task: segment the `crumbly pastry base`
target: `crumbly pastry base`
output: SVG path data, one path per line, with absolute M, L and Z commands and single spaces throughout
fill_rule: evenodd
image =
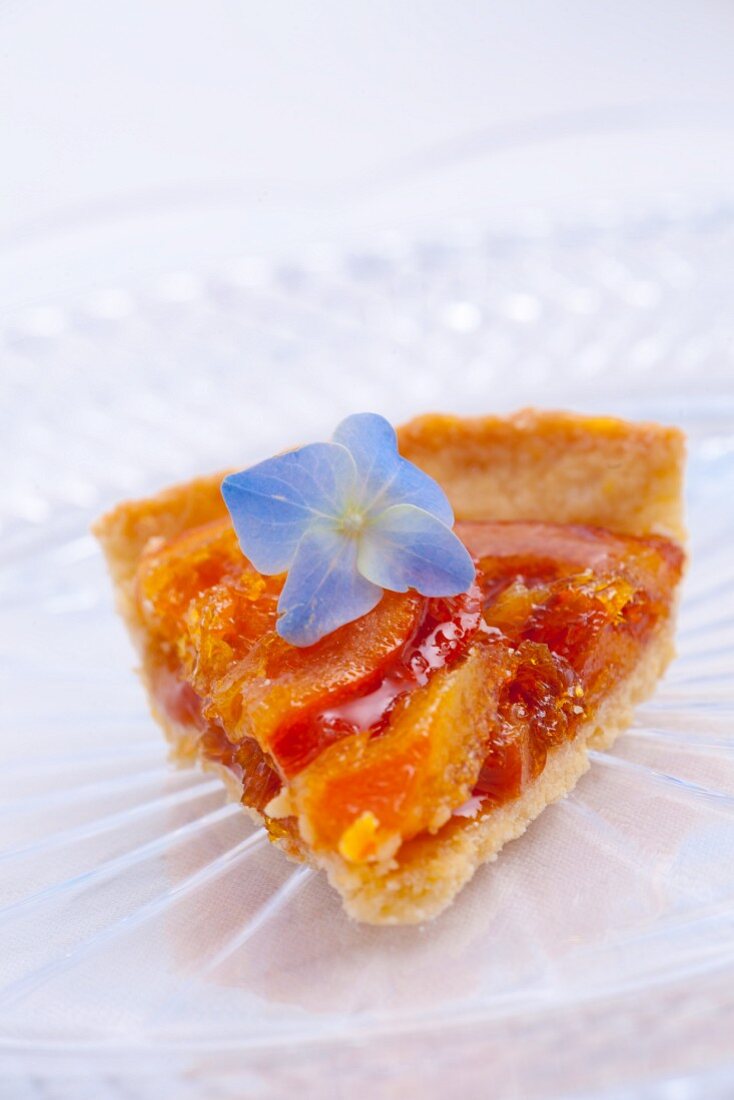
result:
M 441 416 L 420 417 L 399 430 L 400 452 L 436 478 L 447 492 L 458 519 L 548 521 L 597 525 L 626 534 L 662 534 L 684 543 L 682 504 L 683 437 L 677 430 L 650 424 L 628 424 L 620 420 L 526 410 L 511 417 L 471 419 Z M 300 846 L 277 842 L 288 854 L 323 868 L 352 918 L 375 924 L 422 923 L 444 910 L 481 864 L 494 860 L 505 844 L 521 835 L 546 806 L 567 794 L 589 766 L 588 749 L 609 747 L 630 722 L 634 706 L 650 695 L 673 654 L 674 609 L 647 645 L 632 673 L 619 683 L 573 740 L 551 751 L 543 772 L 517 799 L 499 807 L 482 810 L 473 818 L 454 817 L 435 835 L 424 835 L 404 844 L 391 866 L 351 865 L 338 856 L 310 852 Z M 224 514 L 219 474 L 169 489 L 154 498 L 120 505 L 95 525 L 115 583 L 119 608 L 143 657 L 143 680 L 149 684 L 144 629 L 135 606 L 133 586 L 139 556 L 152 539 L 167 538 Z M 240 784 L 227 768 L 199 756 L 193 731 L 161 714 L 151 697 L 152 711 L 165 731 L 177 760 L 188 763 L 197 758 L 203 767 L 220 774 L 234 798 L 240 798 Z M 262 820 L 256 811 L 247 809 L 253 819 Z

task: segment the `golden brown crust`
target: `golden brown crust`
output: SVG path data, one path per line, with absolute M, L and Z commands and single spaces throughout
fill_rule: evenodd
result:
M 436 479 L 447 492 L 458 520 L 526 520 L 593 525 L 628 534 L 661 534 L 683 543 L 682 481 L 685 452 L 685 438 L 678 429 L 647 423 L 631 423 L 613 418 L 526 409 L 506 417 L 462 418 L 438 414 L 419 417 L 398 430 L 400 452 Z
M 458 519 L 547 521 L 596 525 L 627 534 L 663 534 L 682 543 L 685 538 L 682 507 L 684 440 L 678 429 L 568 413 L 526 410 L 510 416 L 467 419 L 435 414 L 418 418 L 398 430 L 401 453 L 429 473 L 446 489 Z M 554 750 L 542 775 L 515 801 L 472 819 L 453 818 L 434 836 L 425 835 L 403 846 L 393 869 L 351 865 L 336 855 L 317 859 L 354 918 L 374 923 L 417 923 L 439 914 L 483 862 L 493 860 L 506 842 L 520 835 L 547 804 L 567 794 L 587 768 L 589 744 L 608 746 L 629 723 L 633 706 L 652 691 L 672 653 L 672 615 L 649 646 L 634 673 L 623 681 L 573 742 Z M 177 486 L 147 500 L 122 504 L 100 519 L 94 529 L 104 548 L 117 591 L 122 612 L 134 636 L 140 639 L 141 628 L 130 588 L 140 555 L 152 538 L 168 538 L 224 514 L 219 474 Z M 157 714 L 179 756 L 191 759 L 192 747 L 186 731 Z
M 93 526 L 93 532 L 102 544 L 115 586 L 126 591 L 136 572 L 140 556 L 153 537 L 166 539 L 227 514 L 220 488 L 223 474 L 215 474 L 201 477 L 167 488 L 155 496 L 121 503 L 98 519 Z

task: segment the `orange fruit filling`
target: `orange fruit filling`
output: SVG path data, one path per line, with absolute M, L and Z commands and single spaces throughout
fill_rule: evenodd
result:
M 374 610 L 304 650 L 292 647 L 276 634 L 277 602 L 284 577 L 262 577 L 243 556 L 228 518 L 193 529 L 161 545 L 152 545 L 140 561 L 136 588 L 157 674 L 153 689 L 159 707 L 189 731 L 201 754 L 231 770 L 242 782 L 244 803 L 266 812 L 273 835 L 297 830 L 310 846 L 356 862 L 389 858 L 405 839 L 440 828 L 471 794 L 482 796 L 488 808 L 514 798 L 541 773 L 552 749 L 573 737 L 614 683 L 631 671 L 643 646 L 667 612 L 684 561 L 679 547 L 663 539 L 620 536 L 598 529 L 527 523 L 459 523 L 455 529 L 477 560 L 477 582 L 468 593 L 450 599 L 427 599 L 414 593 L 386 593 Z

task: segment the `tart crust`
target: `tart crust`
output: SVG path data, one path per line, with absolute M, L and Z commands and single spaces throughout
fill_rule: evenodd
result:
M 435 478 L 448 494 L 458 520 L 521 520 L 602 526 L 614 532 L 637 535 L 659 534 L 684 543 L 682 491 L 685 447 L 683 435 L 675 428 L 567 413 L 524 410 L 509 417 L 462 418 L 432 414 L 412 421 L 398 430 L 400 453 Z M 520 836 L 546 806 L 566 795 L 589 766 L 588 748 L 607 748 L 630 723 L 634 706 L 651 693 L 673 654 L 674 607 L 646 645 L 633 672 L 619 682 L 572 741 L 550 751 L 544 771 L 512 801 L 469 818 L 455 816 L 434 835 L 425 834 L 403 845 L 389 869 L 372 864 L 352 865 L 337 855 L 324 855 L 281 841 L 288 853 L 324 869 L 351 917 L 376 924 L 421 923 L 444 910 L 481 864 L 495 859 L 506 842 Z M 220 492 L 222 473 L 170 488 L 149 499 L 121 504 L 98 521 L 94 529 L 103 546 L 116 589 L 119 608 L 143 657 L 142 677 L 151 696 L 152 710 L 172 745 L 174 758 L 188 763 L 199 754 L 192 731 L 160 713 L 150 693 L 152 669 L 146 667 L 144 628 L 131 591 L 140 555 L 156 539 L 166 539 L 227 513 Z M 240 788 L 227 769 L 199 756 L 201 765 L 222 775 L 233 796 L 239 798 Z

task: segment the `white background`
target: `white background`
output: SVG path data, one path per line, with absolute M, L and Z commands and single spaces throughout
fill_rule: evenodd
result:
M 525 866 L 510 852 L 500 863 L 512 912 L 487 936 L 486 894 L 468 891 L 448 924 L 427 931 L 413 944 L 416 981 L 394 980 L 393 956 L 354 950 L 342 923 L 303 922 L 315 950 L 297 951 L 296 983 L 310 1012 L 324 983 L 329 1012 L 345 990 L 359 1010 L 371 1002 L 391 1013 L 427 987 L 451 1003 L 460 988 L 482 1013 L 497 991 L 516 990 L 528 960 L 546 979 L 548 1066 L 517 1039 L 517 1017 L 490 1049 L 483 1017 L 468 1071 L 486 1089 L 488 1063 L 508 1095 L 516 1078 L 549 1093 L 571 1067 L 591 1085 L 665 1074 L 665 1096 L 730 1096 L 731 1075 L 715 1090 L 730 1047 L 731 983 L 723 970 L 707 986 L 687 973 L 665 1011 L 655 986 L 630 986 L 603 1029 L 554 1011 L 555 998 L 590 980 L 590 990 L 627 982 L 632 973 L 666 975 L 670 957 L 729 959 L 731 876 L 731 816 L 720 811 L 734 796 L 729 736 L 731 579 L 720 550 L 730 537 L 732 432 L 725 422 L 734 346 L 731 303 L 733 218 L 670 221 L 672 229 L 637 238 L 634 228 L 604 236 L 604 225 L 631 212 L 724 206 L 734 198 L 734 4 L 729 0 L 561 0 L 479 3 L 468 0 L 0 0 L 0 312 L 0 439 L 8 449 L 0 491 L 3 554 L 15 562 L 4 589 L 7 752 L 17 759 L 26 741 L 62 753 L 156 746 L 162 792 L 171 778 L 139 691 L 88 526 L 106 504 L 199 471 L 264 457 L 298 439 L 324 439 L 342 414 L 373 407 L 399 421 L 427 408 L 485 411 L 566 385 L 574 400 L 607 412 L 613 398 L 672 399 L 695 422 L 696 397 L 713 403 L 722 416 L 695 445 L 692 591 L 699 594 L 681 633 L 684 661 L 645 721 L 657 750 L 630 738 L 625 749 L 639 776 L 611 782 L 590 805 L 609 817 L 593 827 L 573 816 L 538 834 L 541 854 Z M 57 1029 L 148 1038 L 163 996 L 181 989 L 181 970 L 161 947 L 162 924 L 124 950 L 73 958 L 55 986 L 41 982 L 12 1022 L 37 1075 L 54 1073 L 24 1041 Z M 1 959 L 10 969 L 42 967 L 89 940 L 93 923 L 125 920 L 149 887 L 153 898 L 175 868 L 169 853 L 111 881 L 112 894 L 24 914 Z M 306 278 L 304 310 L 286 282 L 248 289 L 248 264 L 286 254 L 315 265 L 342 251 L 458 232 L 467 224 L 469 246 L 448 254 L 438 274 L 425 276 L 412 250 L 396 276 Z M 245 981 L 194 987 L 183 1035 L 216 1029 L 222 1004 L 233 1030 L 301 1020 L 301 1005 L 253 995 L 247 968 L 291 983 L 288 937 L 267 923 L 238 959 Z M 15 1081 L 17 1098 L 212 1096 L 212 1062 L 205 1053 L 201 1078 L 147 1078 L 136 1054 L 113 1074 L 81 1054 L 83 1078 Z M 481 251 L 482 227 L 534 226 L 588 217 L 603 228 L 579 254 L 560 243 L 512 258 Z M 100 833 L 91 849 L 69 845 L 50 871 L 42 858 L 17 861 L 14 888 L 25 892 L 89 872 L 119 851 L 117 835 Z M 203 947 L 208 959 L 243 921 L 243 894 L 206 894 L 222 926 Z M 405 1087 L 451 1089 L 464 1052 L 442 1042 L 450 1085 L 424 1053 Z M 635 956 L 604 953 L 620 927 L 640 929 Z M 676 920 L 676 940 L 646 936 L 666 900 Z M 42 772 L 54 796 L 76 781 L 73 762 Z M 103 764 L 87 773 L 99 786 L 88 820 L 110 812 Z M 52 801 L 49 816 L 26 815 L 29 834 L 43 839 L 60 826 Z M 527 903 L 533 883 L 546 902 L 545 934 Z M 187 944 L 202 894 L 177 913 Z M 578 890 L 579 837 L 593 888 Z M 236 263 L 240 282 L 198 278 Z M 372 1081 L 386 1083 L 385 1064 L 369 1052 Z M 23 810 L 23 794 L 4 765 L 0 775 Z M 157 820 L 125 844 L 160 836 Z M 233 1075 L 217 1095 L 246 1095 Z M 577 935 L 581 954 L 555 964 Z M 688 733 L 711 739 L 711 752 L 701 752 Z M 166 294 L 126 293 L 152 283 Z M 689 731 L 686 699 L 701 717 Z M 525 1032 L 539 1051 L 535 1016 Z M 326 890 L 311 901 L 320 919 Z M 324 1024 L 323 1004 L 309 1021 Z
M 703 200 L 730 196 L 734 174 L 734 5 L 726 0 L 659 0 L 478 2 L 474 0 L 267 0 L 129 0 L 124 4 L 87 0 L 5 0 L 0 4 L 2 199 L 0 206 L 0 291 L 5 309 L 58 299 L 83 288 L 227 255 L 298 251 L 321 241 L 364 240 L 381 230 L 421 231 L 451 218 L 504 221 L 528 210 L 573 210 L 605 202 Z

